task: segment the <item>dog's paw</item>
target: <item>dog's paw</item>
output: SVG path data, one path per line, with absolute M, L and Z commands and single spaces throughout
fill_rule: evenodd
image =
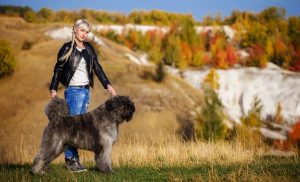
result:
M 47 171 L 43 170 L 40 171 L 36 171 L 30 170 L 29 174 L 32 175 L 34 175 L 43 176 L 48 174 Z
M 107 167 L 103 168 L 99 168 L 99 171 L 104 174 L 112 174 L 113 172 L 113 170 L 111 168 Z

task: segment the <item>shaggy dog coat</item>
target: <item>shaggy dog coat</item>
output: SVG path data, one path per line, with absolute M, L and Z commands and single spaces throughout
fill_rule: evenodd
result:
M 130 121 L 135 110 L 134 104 L 129 97 L 123 96 L 116 96 L 111 98 L 91 112 L 79 115 L 73 116 L 68 115 L 69 111 L 67 103 L 64 99 L 56 97 L 45 107 L 45 112 L 49 120 L 48 124 L 44 130 L 40 151 L 34 160 L 32 171 L 34 173 L 45 173 L 45 171 L 50 162 L 56 158 L 65 150 L 66 146 L 72 146 L 81 149 L 93 151 L 95 154 L 95 159 L 97 167 L 101 172 L 112 172 L 111 161 L 111 157 L 112 147 L 116 140 L 118 135 L 118 126 L 124 121 Z

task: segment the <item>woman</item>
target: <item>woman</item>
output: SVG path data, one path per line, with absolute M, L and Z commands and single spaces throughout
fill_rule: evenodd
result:
M 90 43 L 84 42 L 90 30 L 90 25 L 85 19 L 80 19 L 75 22 L 72 31 L 72 41 L 65 43 L 58 52 L 57 62 L 54 68 L 54 72 L 50 87 L 51 98 L 54 98 L 57 94 L 57 89 L 59 82 L 65 86 L 64 96 L 69 106 L 70 114 L 71 115 L 81 114 L 86 113 L 90 97 L 90 93 L 89 86 L 93 87 L 93 73 L 94 71 L 104 88 L 108 90 L 112 96 L 117 95 L 113 87 L 112 87 L 101 66 L 98 61 L 98 59 L 94 49 Z M 68 169 L 75 172 L 86 171 L 86 169 L 80 164 L 78 152 L 76 148 L 68 146 L 65 152 L 65 160 Z

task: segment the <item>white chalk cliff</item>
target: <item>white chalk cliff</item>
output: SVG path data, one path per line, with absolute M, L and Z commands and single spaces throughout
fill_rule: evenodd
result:
M 250 67 L 236 68 L 225 70 L 216 70 L 219 76 L 219 81 L 220 87 L 218 91 L 219 96 L 227 112 L 234 121 L 239 122 L 239 118 L 244 114 L 248 113 L 251 107 L 251 105 L 255 96 L 259 98 L 263 106 L 262 114 L 264 118 L 268 115 L 275 115 L 278 103 L 280 103 L 282 107 L 282 114 L 286 122 L 290 124 L 294 123 L 300 115 L 300 74 L 284 70 L 271 63 L 269 63 L 267 67 L 263 69 Z M 184 71 L 182 74 L 185 80 L 193 85 L 197 88 L 201 88 L 201 84 L 210 70 L 205 70 L 203 71 Z

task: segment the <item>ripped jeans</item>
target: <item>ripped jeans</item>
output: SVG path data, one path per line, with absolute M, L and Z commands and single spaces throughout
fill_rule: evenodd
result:
M 69 114 L 72 115 L 76 115 L 86 113 L 90 98 L 90 90 L 87 88 L 75 86 L 70 86 L 66 88 L 64 92 L 64 96 L 68 104 L 69 108 Z M 69 146 L 67 146 L 67 148 L 65 152 L 65 157 L 68 158 L 79 157 L 78 155 L 78 151 L 76 148 Z

